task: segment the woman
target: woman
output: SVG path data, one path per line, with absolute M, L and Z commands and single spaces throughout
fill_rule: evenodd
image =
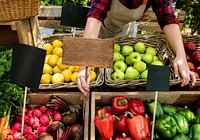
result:
M 99 38 L 97 37 L 106 38 L 124 37 L 130 35 L 133 29 L 132 23 L 137 20 L 141 18 L 145 11 L 151 6 L 157 17 L 160 26 L 164 33 L 166 38 L 173 49 L 175 51 L 176 57 L 174 60 L 174 68 L 176 77 L 180 76 L 183 80 L 180 86 L 184 86 L 188 84 L 191 79 L 192 81 L 192 85 L 196 84 L 196 78 L 193 72 L 190 71 L 186 61 L 185 50 L 184 50 L 182 38 L 178 24 L 178 20 L 175 18 L 174 14 L 170 0 L 93 0 L 90 11 L 89 11 L 86 25 L 83 38 Z M 82 66 L 77 77 L 77 81 L 78 87 L 85 96 L 89 90 L 90 74 L 85 82 L 85 74 L 86 68 Z

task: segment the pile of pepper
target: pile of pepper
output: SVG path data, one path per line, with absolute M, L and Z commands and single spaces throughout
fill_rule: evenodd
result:
M 102 140 L 107 140 L 112 138 L 112 140 L 150 140 L 151 134 L 150 123 L 151 119 L 146 115 L 145 114 L 145 106 L 142 100 L 138 99 L 132 99 L 128 100 L 123 96 L 116 96 L 114 97 L 113 97 L 110 110 L 104 107 L 97 110 L 96 110 L 94 122 L 96 127 L 97 127 L 99 134 L 99 139 Z
M 154 100 L 148 100 L 144 102 L 139 99 L 128 99 L 123 96 L 114 96 L 112 99 L 110 109 L 106 107 L 98 108 L 95 113 L 95 117 L 94 122 L 96 127 L 98 131 L 98 140 L 110 140 L 108 139 L 117 140 L 151 140 L 151 131 L 152 117 L 154 110 Z M 154 132 L 154 140 L 200 140 L 200 114 L 196 115 L 189 109 L 185 108 L 177 110 L 173 105 L 161 104 L 158 100 L 157 107 L 156 118 Z
M 163 139 L 172 140 L 200 140 L 200 114 L 199 114 L 195 116 L 194 112 L 193 112 L 189 109 L 187 107 L 183 108 L 179 108 L 179 110 L 177 110 L 175 106 L 167 104 L 161 104 L 158 100 L 157 104 L 157 108 L 155 126 L 154 140 L 165 140 Z M 154 106 L 154 100 L 147 100 L 145 104 L 147 108 L 147 110 L 151 113 L 149 114 L 153 114 Z

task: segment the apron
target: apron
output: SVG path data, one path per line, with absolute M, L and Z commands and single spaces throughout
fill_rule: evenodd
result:
M 148 0 L 143 0 L 143 4 L 137 8 L 135 9 L 129 9 L 124 6 L 119 0 L 112 0 L 112 2 L 110 10 L 107 14 L 107 18 L 104 21 L 101 27 L 99 36 L 101 37 L 99 38 L 113 38 L 130 36 L 130 34 L 132 34 L 134 26 L 133 21 L 135 21 L 141 18 L 142 17 L 146 7 L 147 1 Z

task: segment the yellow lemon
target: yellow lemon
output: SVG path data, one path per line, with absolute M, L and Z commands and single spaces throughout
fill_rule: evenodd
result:
M 76 82 L 76 78 L 78 74 L 78 72 L 74 72 L 73 74 L 72 72 L 71 80 L 72 82 Z
M 59 68 L 57 65 L 53 67 L 53 73 L 61 73 L 62 70 L 60 69 Z
M 45 62 L 47 65 L 48 61 L 48 60 L 51 55 L 52 54 L 49 54 L 45 56 Z
M 43 84 L 50 84 L 51 80 L 51 77 L 53 77 L 49 74 L 43 74 L 41 77 L 40 83 Z
M 95 71 L 91 70 L 91 81 L 97 80 L 96 79 L 97 76 Z
M 54 84 L 64 82 L 64 76 L 60 73 L 55 73 L 52 77 L 52 83 Z
M 64 70 L 60 73 L 64 76 L 65 82 L 70 82 L 71 80 L 72 73 L 70 69 L 66 69 Z
M 58 64 L 57 63 L 57 62 L 59 58 L 57 55 L 51 55 L 49 58 L 47 63 L 51 66 L 53 67 Z
M 52 67 L 50 65 L 46 64 L 44 64 L 43 69 L 43 74 L 52 74 Z
M 63 50 L 62 48 L 57 47 L 53 49 L 52 54 L 55 55 L 59 56 L 60 58 L 62 56 Z
M 52 43 L 53 48 L 59 47 L 60 49 L 63 45 L 62 41 L 58 40 L 54 40 Z
M 57 62 L 57 66 L 58 64 L 59 69 L 63 70 L 68 68 L 70 66 L 62 64 L 62 57 L 60 57 Z
M 67 69 L 69 69 L 73 72 L 78 72 L 80 68 L 80 66 L 69 66 L 69 68 Z
M 95 69 L 95 67 L 90 67 L 90 69 L 94 71 Z
M 52 52 L 53 48 L 53 46 L 49 43 L 45 43 L 47 44 L 44 44 L 42 48 L 45 50 L 46 50 L 46 54 L 50 54 Z

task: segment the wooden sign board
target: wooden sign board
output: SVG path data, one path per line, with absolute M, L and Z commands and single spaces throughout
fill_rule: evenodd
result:
M 113 65 L 114 44 L 114 41 L 111 39 L 90 39 L 78 37 L 64 37 L 63 46 L 63 54 L 62 63 L 67 65 L 82 66 L 88 66 L 104 68 L 111 68 Z

